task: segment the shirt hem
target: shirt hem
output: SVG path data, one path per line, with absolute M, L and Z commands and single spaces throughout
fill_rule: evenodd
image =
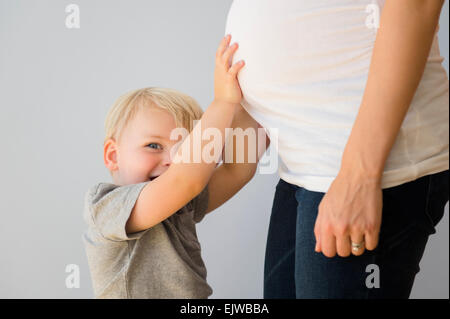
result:
M 381 186 L 382 189 L 394 187 L 409 182 L 413 181 L 424 176 L 438 173 L 449 169 L 449 154 L 448 152 L 437 157 L 430 158 L 414 165 L 386 171 L 383 174 Z M 317 192 L 326 193 L 337 175 L 333 176 L 327 176 L 323 177 L 319 176 L 297 175 L 284 171 L 280 167 L 278 171 L 280 178 L 289 183 L 306 189 L 310 191 Z

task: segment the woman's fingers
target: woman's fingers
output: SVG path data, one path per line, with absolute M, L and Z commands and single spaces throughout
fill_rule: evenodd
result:
M 216 58 L 219 59 L 222 57 L 229 44 L 229 43 L 231 40 L 231 35 L 226 35 L 222 40 L 220 43 L 216 53 Z
M 320 235 L 318 234 L 315 235 L 316 240 L 315 251 L 319 253 L 320 252 L 322 251 L 321 248 Z
M 346 257 L 350 255 L 351 253 L 350 241 L 350 236 L 346 235 L 342 236 L 340 236 L 336 237 L 336 242 L 337 254 L 342 257 Z
M 315 251 L 319 253 L 319 252 L 323 251 L 321 249 L 320 235 L 320 231 L 321 227 L 320 220 L 321 214 L 319 213 L 316 219 L 314 230 L 314 234 L 316 239 L 316 242 Z
M 332 257 L 336 255 L 336 239 L 332 232 L 326 232 L 322 231 L 320 237 L 321 248 L 324 255 L 328 257 Z
M 365 248 L 369 250 L 373 250 L 377 247 L 378 243 L 379 233 L 377 232 L 366 231 L 365 234 Z
M 354 255 L 358 256 L 364 253 L 365 247 L 365 242 L 364 234 L 359 232 L 356 232 L 351 234 L 351 253 Z
M 320 240 L 320 236 L 316 241 L 315 251 L 319 253 L 322 252 Z

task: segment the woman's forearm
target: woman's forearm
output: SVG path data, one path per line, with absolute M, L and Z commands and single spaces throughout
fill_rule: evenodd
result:
M 381 181 L 385 163 L 396 138 L 422 76 L 430 50 L 444 0 L 387 0 L 381 16 L 379 28 L 374 47 L 367 83 L 361 105 L 345 149 L 342 159 L 340 174 L 356 175 Z

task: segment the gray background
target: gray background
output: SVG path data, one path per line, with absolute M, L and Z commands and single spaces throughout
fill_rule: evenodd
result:
M 2 141 L 0 164 L 2 174 L 0 210 L 2 215 L 0 226 L 0 298 L 89 298 L 93 296 L 87 261 L 81 239 L 85 227 L 82 218 L 84 193 L 93 183 L 111 180 L 102 160 L 103 122 L 107 111 L 117 97 L 128 90 L 149 86 L 171 87 L 190 94 L 206 109 L 213 97 L 214 54 L 225 29 L 225 19 L 232 0 L 150 1 L 135 1 L 77 0 L 73 2 L 57 0 L 23 1 L 0 0 L 0 134 Z M 199 224 L 198 231 L 208 272 L 208 280 L 215 291 L 211 298 L 262 298 L 265 242 L 277 175 L 262 175 L 258 174 L 242 191 Z M 449 298 L 449 233 L 447 204 L 445 217 L 438 226 L 437 233 L 430 238 L 411 298 Z M 79 4 L 81 13 L 81 29 L 67 29 L 65 25 L 65 6 L 71 3 Z M 440 44 L 448 73 L 448 1 L 441 16 Z M 65 285 L 67 263 L 80 265 L 81 285 L 79 289 L 68 289 Z

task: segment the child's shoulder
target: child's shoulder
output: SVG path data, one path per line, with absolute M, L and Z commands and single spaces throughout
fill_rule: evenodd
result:
M 109 183 L 100 182 L 95 184 L 94 184 L 87 189 L 84 196 L 84 202 L 85 210 L 88 211 L 99 202 L 108 194 L 118 187 L 119 186 Z
M 88 189 L 85 196 L 84 211 L 83 217 L 88 224 L 99 231 L 103 237 L 116 241 L 129 239 L 125 232 L 125 224 L 129 217 L 137 199 L 141 191 L 148 182 L 120 186 L 110 183 L 101 182 L 93 185 Z
M 96 216 L 106 214 L 110 215 L 115 211 L 120 211 L 125 209 L 125 213 L 133 206 L 143 188 L 148 182 L 120 186 L 115 184 L 104 182 L 100 182 L 93 185 L 86 191 L 84 199 L 85 213 L 87 215 L 91 215 Z
M 100 200 L 106 196 L 110 198 L 116 198 L 123 197 L 129 195 L 134 192 L 139 191 L 149 182 L 138 183 L 138 184 L 121 185 L 117 185 L 112 183 L 104 182 L 100 182 L 93 185 L 86 191 L 85 196 L 85 200 L 88 202 L 95 203 Z

